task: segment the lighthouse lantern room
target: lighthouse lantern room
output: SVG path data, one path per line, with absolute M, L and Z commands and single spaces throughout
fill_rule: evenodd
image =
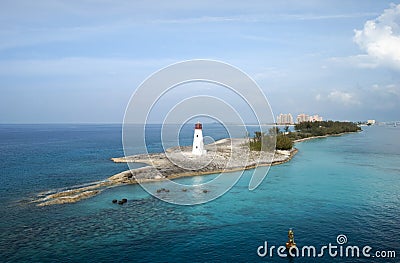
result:
M 204 149 L 203 135 L 202 132 L 202 124 L 199 122 L 198 121 L 195 125 L 194 135 L 192 153 L 193 155 L 197 155 L 199 156 L 205 154 L 206 152 Z

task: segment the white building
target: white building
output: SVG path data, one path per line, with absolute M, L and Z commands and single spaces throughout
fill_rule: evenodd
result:
M 291 113 L 285 114 L 280 113 L 277 117 L 277 122 L 278 126 L 279 124 L 281 125 L 288 124 L 292 124 L 294 123 L 293 116 L 292 117 Z
M 297 121 L 297 123 L 305 122 L 310 121 L 310 119 L 309 115 L 308 115 L 304 113 L 300 114 L 299 114 L 296 119 Z
M 316 115 L 310 116 L 310 121 L 312 122 L 321 121 L 324 119 L 317 114 Z
M 310 122 L 323 121 L 323 118 L 317 114 L 313 115 L 308 115 L 304 113 L 300 114 L 296 117 L 297 123 L 306 122 Z
M 193 141 L 192 154 L 195 155 L 202 156 L 200 155 L 206 154 L 206 150 L 204 150 L 204 146 L 202 130 L 202 124 L 198 122 L 198 123 L 195 124 L 194 137 Z

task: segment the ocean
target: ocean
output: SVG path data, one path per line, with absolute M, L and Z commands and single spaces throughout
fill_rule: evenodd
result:
M 121 125 L 49 124 L 26 125 L 0 125 L 0 262 L 106 262 L 115 261 L 138 262 L 387 262 L 399 262 L 400 254 L 399 236 L 400 230 L 400 128 L 387 126 L 363 127 L 363 132 L 306 141 L 295 145 L 300 151 L 290 162 L 271 167 L 267 176 L 258 188 L 253 191 L 247 190 L 252 170 L 245 172 L 237 184 L 223 196 L 211 202 L 193 206 L 180 206 L 166 203 L 148 194 L 138 185 L 126 185 L 108 189 L 96 196 L 74 204 L 57 205 L 40 207 L 31 202 L 39 193 L 66 189 L 100 180 L 127 169 L 127 164 L 113 163 L 110 158 L 123 156 L 121 137 Z M 286 245 L 288 228 L 293 228 L 297 247 L 313 246 L 318 249 L 330 243 L 338 247 L 338 255 L 332 258 L 326 250 L 323 257 L 280 257 L 276 251 L 279 246 Z M 161 151 L 160 125 L 148 125 L 146 143 L 150 152 Z M 371 258 L 340 255 L 340 247 L 345 250 L 347 246 L 371 247 Z M 226 137 L 226 131 L 216 124 L 210 124 L 208 128 L 204 125 L 204 135 L 212 137 L 216 140 Z M 181 130 L 179 142 L 190 146 L 193 130 L 186 127 Z M 213 179 L 216 175 L 176 179 L 183 183 L 192 184 Z M 263 252 L 266 241 L 270 250 L 271 246 L 276 246 L 272 253 L 260 258 L 256 250 Z M 378 258 L 376 252 L 387 256 L 391 250 L 396 253 L 397 258 Z M 128 202 L 123 205 L 112 204 L 111 200 L 127 198 Z M 339 245 L 337 239 L 339 235 L 346 238 L 347 242 Z

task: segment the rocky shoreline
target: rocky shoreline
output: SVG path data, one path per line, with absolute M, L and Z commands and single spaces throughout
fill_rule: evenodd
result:
M 147 166 L 122 172 L 109 177 L 105 181 L 95 182 L 88 186 L 80 187 L 52 193 L 38 195 L 34 201 L 39 206 L 44 206 L 58 204 L 73 203 L 96 195 L 108 188 L 126 184 L 132 184 L 158 181 L 183 177 L 190 176 L 213 174 L 243 170 L 252 169 L 258 166 L 265 166 L 282 164 L 288 161 L 297 153 L 296 147 L 289 151 L 262 152 L 249 150 L 248 139 L 223 139 L 205 146 L 208 154 L 201 156 L 193 156 L 191 153 L 191 147 L 175 147 L 167 149 L 164 153 L 140 154 L 126 157 L 112 158 L 111 160 L 117 163 L 145 163 Z

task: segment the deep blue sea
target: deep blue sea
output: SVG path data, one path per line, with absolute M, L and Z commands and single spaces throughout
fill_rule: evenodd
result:
M 123 156 L 121 137 L 121 125 L 0 125 L 0 262 L 7 262 L 258 262 L 400 262 L 400 128 L 385 126 L 363 127 L 363 132 L 296 143 L 299 152 L 290 162 L 272 167 L 262 184 L 254 191 L 247 190 L 251 171 L 246 171 L 243 177 L 228 193 L 209 203 L 192 206 L 181 206 L 169 204 L 150 196 L 138 185 L 127 185 L 109 189 L 92 198 L 73 204 L 38 207 L 29 202 L 40 192 L 68 188 L 100 180 L 127 169 L 126 164 L 114 164 L 109 158 Z M 288 228 L 294 228 L 297 247 L 308 246 L 338 245 L 336 239 L 339 234 L 347 235 L 347 245 L 372 246 L 371 255 L 376 251 L 396 251 L 397 259 L 329 257 L 326 252 L 324 258 L 281 258 L 276 254 L 262 258 L 257 255 L 257 249 L 267 241 L 269 246 L 280 246 L 286 244 Z M 155 152 L 162 150 L 159 137 L 160 125 L 149 125 L 147 129 L 146 141 L 150 151 Z M 217 125 L 204 126 L 204 134 L 212 137 L 216 140 L 226 137 L 226 131 Z M 192 128 L 181 129 L 180 143 L 190 145 L 192 137 Z M 178 179 L 187 184 L 209 179 L 216 175 Z M 129 202 L 122 206 L 112 204 L 111 199 L 127 198 Z

